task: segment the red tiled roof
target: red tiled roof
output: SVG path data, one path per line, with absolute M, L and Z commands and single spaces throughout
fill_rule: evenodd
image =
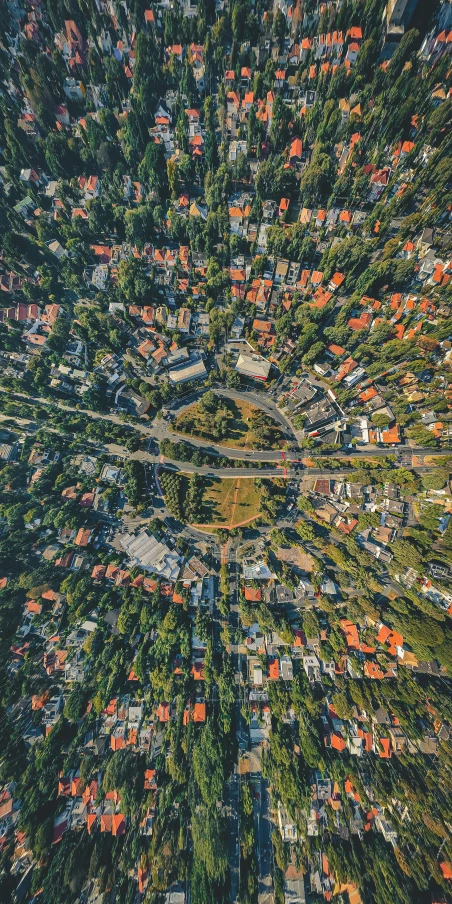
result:
M 279 661 L 276 657 L 268 660 L 268 675 L 269 679 L 274 680 L 279 680 Z
M 257 602 L 261 601 L 262 597 L 262 593 L 260 588 L 246 587 L 245 586 L 244 595 L 245 600 L 252 602 Z
M 388 738 L 380 738 L 379 741 L 381 748 L 379 751 L 380 758 L 391 758 L 392 753 L 390 739 Z
M 339 751 L 343 751 L 345 748 L 345 742 L 343 738 L 339 735 L 334 732 L 331 737 L 331 747 Z

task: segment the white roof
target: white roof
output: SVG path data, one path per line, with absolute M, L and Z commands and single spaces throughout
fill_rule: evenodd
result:
M 257 562 L 250 565 L 244 565 L 243 570 L 245 580 L 268 580 L 274 577 L 273 574 L 265 563 L 261 562 Z
M 148 571 L 155 573 L 168 580 L 176 581 L 180 573 L 181 560 L 177 553 L 171 550 L 164 544 L 160 542 L 153 536 L 143 530 L 138 535 L 128 534 L 121 537 L 121 544 L 133 562 Z
M 240 352 L 236 365 L 236 370 L 246 376 L 255 377 L 266 380 L 268 376 L 271 367 L 271 363 L 259 355 L 253 354 L 248 354 L 244 352 Z
M 86 619 L 81 626 L 82 630 L 90 633 L 96 630 L 97 626 L 97 621 L 92 620 L 90 619 Z
M 169 379 L 171 383 L 176 384 L 189 381 L 195 379 L 207 377 L 207 372 L 202 358 L 194 361 L 190 361 L 186 364 L 169 371 Z
M 255 685 L 262 685 L 263 679 L 262 667 L 259 665 L 255 664 L 253 670 L 253 681 Z

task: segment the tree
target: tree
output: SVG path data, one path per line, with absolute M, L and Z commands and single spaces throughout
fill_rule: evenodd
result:
M 144 155 L 139 166 L 139 171 L 140 179 L 148 184 L 151 191 L 155 191 L 161 200 L 167 199 L 169 194 L 167 169 L 163 145 L 149 142 L 146 147 Z
M 201 804 L 196 807 L 192 814 L 192 831 L 194 858 L 203 864 L 209 878 L 222 881 L 226 875 L 228 859 L 227 854 L 226 831 L 226 822 L 217 808 L 211 808 Z
M 442 468 L 438 468 L 429 473 L 421 476 L 422 484 L 425 490 L 441 490 L 445 485 L 449 477 L 449 472 Z
M 391 422 L 391 417 L 383 413 L 377 413 L 372 415 L 372 422 L 375 427 L 380 428 L 386 428 Z
M 218 736 L 215 732 L 212 724 L 208 722 L 204 727 L 200 736 L 193 749 L 192 759 L 193 767 L 193 773 L 201 794 L 202 800 L 211 807 L 221 798 L 222 790 L 225 776 L 223 767 L 222 752 Z
M 79 684 L 77 684 L 71 692 L 65 703 L 64 714 L 71 722 L 78 722 L 85 713 L 90 694 L 89 688 Z

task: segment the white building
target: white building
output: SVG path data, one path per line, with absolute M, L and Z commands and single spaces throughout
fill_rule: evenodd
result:
M 130 558 L 131 562 L 149 572 L 154 573 L 167 580 L 175 582 L 179 576 L 182 560 L 176 552 L 169 549 L 165 544 L 160 542 L 153 536 L 142 530 L 137 535 L 127 534 L 121 537 L 121 545 Z
M 266 382 L 271 368 L 271 363 L 261 356 L 247 351 L 241 351 L 236 364 L 235 369 L 238 373 L 246 377 Z

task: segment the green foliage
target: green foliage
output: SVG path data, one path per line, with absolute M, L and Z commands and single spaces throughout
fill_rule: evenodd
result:
M 221 798 L 224 777 L 221 746 L 213 725 L 208 721 L 194 746 L 192 756 L 194 778 L 199 788 L 202 800 L 211 807 Z
M 429 473 L 422 475 L 422 484 L 425 490 L 439 490 L 443 489 L 449 477 L 449 472 L 442 468 L 438 468 Z

